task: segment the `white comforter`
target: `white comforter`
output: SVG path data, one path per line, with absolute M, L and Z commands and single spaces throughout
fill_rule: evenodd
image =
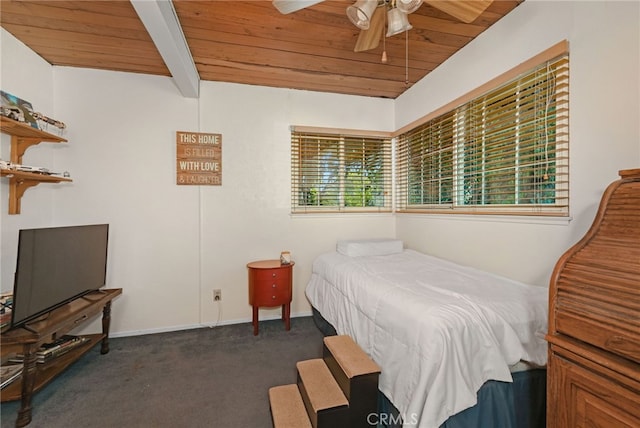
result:
M 546 364 L 547 348 L 544 338 L 547 328 L 548 288 L 528 285 L 475 269 L 462 266 L 410 250 L 382 256 L 350 257 L 335 253 L 324 254 L 314 262 L 312 276 L 306 290 L 310 302 L 336 329 L 339 334 L 349 334 L 382 369 L 378 387 L 401 412 L 406 427 L 438 427 L 450 416 L 476 404 L 476 393 L 486 380 L 512 381 L 509 366 L 521 360 L 540 365 Z

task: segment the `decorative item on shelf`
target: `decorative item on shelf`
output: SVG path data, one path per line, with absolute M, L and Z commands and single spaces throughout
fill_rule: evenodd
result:
M 47 132 L 60 136 L 61 136 L 66 128 L 66 125 L 62 122 L 48 117 L 43 114 L 38 112 L 34 112 L 33 116 L 37 121 L 40 129 Z
M 16 121 L 21 122 L 26 122 L 24 115 L 21 110 L 16 107 L 8 107 L 3 105 L 2 107 L 1 105 L 1 112 L 2 116 L 4 116 Z
M 39 129 L 38 122 L 34 115 L 33 108 L 31 103 L 7 92 L 0 90 L 1 105 L 2 107 L 1 111 L 2 115 L 17 121 L 29 124 L 32 128 Z
M 12 164 L 14 170 L 19 171 L 26 172 L 30 172 L 38 174 L 48 175 L 52 174 L 50 170 L 46 168 L 42 167 L 31 166 L 18 164 Z
M 67 171 L 62 172 L 62 173 L 50 171 L 48 168 L 32 166 L 25 165 L 13 163 L 9 161 L 5 161 L 0 159 L 0 169 L 8 171 L 14 171 L 27 172 L 36 174 L 47 175 L 52 176 L 52 175 L 65 177 L 66 178 L 70 178 L 70 173 Z
M 282 265 L 289 265 L 291 262 L 291 255 L 289 251 L 283 251 L 282 253 L 281 251 L 280 260 Z

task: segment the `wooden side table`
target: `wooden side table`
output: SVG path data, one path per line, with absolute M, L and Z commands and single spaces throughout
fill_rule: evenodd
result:
M 282 306 L 282 319 L 285 323 L 286 331 L 290 330 L 290 305 L 292 297 L 293 261 L 288 265 L 281 264 L 280 260 L 264 260 L 251 262 L 247 264 L 248 271 L 249 303 L 253 308 L 253 325 L 254 335 L 258 335 L 258 311 L 259 307 L 269 307 Z
M 101 289 L 85 295 L 49 312 L 48 316 L 41 320 L 37 320 L 29 323 L 29 329 L 19 328 L 0 333 L 0 341 L 3 357 L 7 353 L 21 348 L 24 356 L 22 376 L 2 390 L 1 398 L 2 402 L 21 399 L 21 405 L 16 422 L 16 427 L 23 427 L 30 423 L 32 416 L 32 398 L 35 392 L 39 391 L 54 378 L 91 349 L 99 342 L 101 342 L 100 354 L 105 354 L 109 352 L 109 332 L 111 316 L 111 304 L 113 299 L 122 293 L 122 289 Z M 83 336 L 88 341 L 78 347 L 43 364 L 37 364 L 37 350 L 44 343 L 56 340 L 82 324 L 90 320 L 102 311 L 102 332 Z

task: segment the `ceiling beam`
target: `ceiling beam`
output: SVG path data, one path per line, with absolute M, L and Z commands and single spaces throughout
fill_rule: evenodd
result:
M 157 48 L 171 74 L 176 85 L 184 97 L 198 98 L 200 78 L 184 35 L 172 2 L 168 0 L 130 0 L 131 3 Z

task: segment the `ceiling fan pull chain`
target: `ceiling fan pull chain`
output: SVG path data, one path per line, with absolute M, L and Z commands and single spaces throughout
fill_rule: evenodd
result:
M 384 18 L 383 25 L 383 32 L 382 30 L 381 35 L 383 42 L 383 51 L 381 61 L 385 65 L 388 61 L 386 49 L 386 38 L 385 34 L 384 29 L 386 26 L 386 9 L 383 14 Z
M 405 85 L 408 86 L 409 84 L 408 64 L 408 31 L 405 31 Z

